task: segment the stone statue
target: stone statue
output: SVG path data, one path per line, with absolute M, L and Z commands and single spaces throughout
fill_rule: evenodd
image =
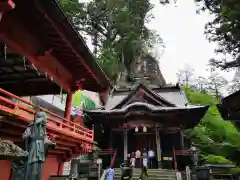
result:
M 35 118 L 33 122 L 28 127 L 22 136 L 25 142 L 26 149 L 28 152 L 28 157 L 25 171 L 24 180 L 41 180 L 42 178 L 42 174 L 43 164 L 45 160 L 49 146 L 54 146 L 55 144 L 50 141 L 47 136 L 46 130 L 46 126 L 47 116 L 45 112 L 39 112 L 41 111 L 37 112 L 36 113 Z
M 195 165 L 195 168 L 198 164 L 200 152 L 199 151 L 195 146 L 191 146 L 189 150 L 190 151 L 192 155 L 191 154 L 191 159 L 194 167 Z

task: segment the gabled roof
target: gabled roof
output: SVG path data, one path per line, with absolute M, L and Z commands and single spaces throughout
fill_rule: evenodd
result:
M 156 106 L 145 103 L 140 103 L 136 102 L 126 106 L 121 109 L 105 110 L 99 110 L 101 109 L 85 111 L 90 119 L 90 123 L 95 124 L 100 124 L 112 127 L 116 127 L 129 121 L 128 117 L 133 117 L 135 116 L 149 118 L 152 122 L 164 124 L 166 126 L 179 126 L 183 125 L 186 128 L 191 128 L 198 124 L 201 119 L 205 114 L 208 109 L 209 105 L 201 106 L 195 106 L 189 105 L 185 107 L 166 107 Z M 133 121 L 135 119 L 129 118 Z
M 141 84 L 145 87 L 145 90 L 143 91 L 147 92 L 151 91 L 151 96 L 153 92 L 155 100 L 157 97 L 170 103 L 177 106 L 184 106 L 189 103 L 188 102 L 186 97 L 184 91 L 181 90 L 179 86 L 173 86 L 167 87 L 169 86 L 163 87 L 153 88 L 149 89 L 149 87 L 144 84 L 145 85 Z M 134 93 L 132 94 L 136 93 L 136 89 L 141 85 L 139 85 L 134 88 L 128 89 L 118 89 L 113 91 L 109 96 L 107 102 L 105 106 L 105 109 L 112 109 L 127 98 L 130 94 Z M 156 103 L 153 105 L 157 105 Z
M 111 109 L 119 109 L 123 108 L 123 107 L 135 102 L 140 102 L 144 103 L 146 102 L 150 104 L 150 105 L 154 105 L 166 107 L 175 107 L 176 105 L 168 101 L 159 95 L 155 93 L 148 88 L 144 85 L 143 84 L 139 84 L 134 91 L 133 91 L 121 101 Z
M 89 118 L 91 123 L 96 124 L 102 124 L 111 127 L 115 127 L 130 121 L 134 121 L 138 119 L 143 117 L 147 120 L 150 120 L 149 123 L 161 123 L 167 127 L 176 126 L 183 126 L 187 128 L 191 128 L 197 124 L 205 114 L 209 106 L 198 106 L 188 105 L 186 98 L 181 90 L 179 86 L 173 87 L 165 87 L 151 90 L 144 85 L 140 83 L 134 90 L 129 90 L 131 92 L 124 96 L 120 95 L 116 92 L 110 99 L 110 103 L 108 102 L 105 109 L 97 109 L 93 110 L 85 111 Z M 177 103 L 174 103 L 165 98 L 161 97 L 161 93 L 165 93 L 165 97 L 170 98 L 168 99 L 172 100 L 177 97 Z M 113 103 L 112 99 L 116 101 L 113 106 Z M 127 91 L 122 92 L 126 93 Z

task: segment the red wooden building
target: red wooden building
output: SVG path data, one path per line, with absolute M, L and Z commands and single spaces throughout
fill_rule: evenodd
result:
M 84 89 L 105 94 L 110 84 L 108 80 L 94 59 L 83 39 L 74 28 L 56 0 L 4 0 L 0 2 L 0 36 L 1 40 L 0 47 L 0 138 L 10 140 L 21 147 L 23 146 L 21 136 L 26 127 L 33 119 L 36 107 L 48 113 L 47 130 L 50 136 L 57 145 L 55 149 L 49 151 L 49 155 L 45 163 L 43 175 L 43 180 L 47 180 L 50 175 L 54 175 L 61 174 L 63 162 L 75 155 L 91 151 L 94 134 L 93 130 L 87 128 L 70 120 L 70 116 L 72 99 L 72 94 L 77 90 Z M 20 97 L 25 96 L 31 96 L 49 94 L 67 93 L 67 97 L 66 108 L 64 118 L 45 109 L 38 107 Z M 1 180 L 7 180 L 11 178 L 11 174 L 10 161 L 4 160 L 0 160 L 0 166 Z

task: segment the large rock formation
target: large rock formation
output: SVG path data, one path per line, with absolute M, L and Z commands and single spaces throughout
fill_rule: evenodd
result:
M 134 88 L 134 84 L 143 83 L 147 84 L 149 88 L 151 88 L 165 86 L 166 84 L 165 80 L 160 70 L 158 63 L 154 58 L 141 56 L 135 60 L 131 65 L 131 71 L 129 72 L 123 72 L 120 77 L 120 78 L 117 83 L 117 89 L 123 89 L 125 88 L 130 89 Z

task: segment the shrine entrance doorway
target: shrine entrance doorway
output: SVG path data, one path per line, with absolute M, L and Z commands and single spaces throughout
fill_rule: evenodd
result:
M 151 132 L 139 132 L 131 131 L 131 133 L 128 145 L 129 145 L 129 152 L 127 153 L 132 154 L 130 153 L 135 152 L 140 149 L 141 153 L 144 151 L 144 148 L 147 152 L 148 154 L 148 150 L 153 150 L 155 155 L 155 157 L 151 159 L 151 168 L 157 168 L 157 158 L 156 160 L 157 154 L 156 141 L 156 137 L 155 133 Z M 140 163 L 136 161 L 136 166 L 138 169 L 140 165 L 141 168 L 141 161 Z M 143 159 L 139 160 L 142 161 L 142 160 Z M 149 165 L 150 167 L 150 164 Z
M 142 153 L 145 148 L 148 152 L 149 149 L 152 149 L 155 153 L 156 149 L 156 138 L 154 133 L 135 132 L 133 138 L 133 140 L 134 148 L 132 152 L 134 152 L 139 149 Z

